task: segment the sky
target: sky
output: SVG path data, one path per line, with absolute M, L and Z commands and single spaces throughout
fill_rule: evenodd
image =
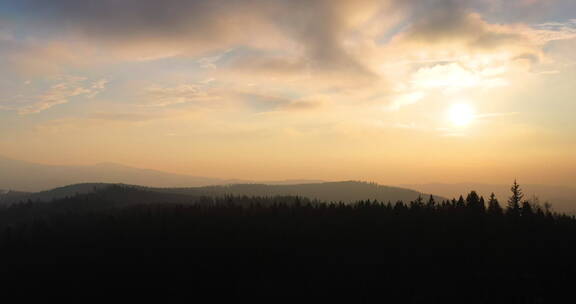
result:
M 576 4 L 576 0 L 222 0 L 99 0 L 5 0 L 0 3 L 0 156 L 47 164 L 84 165 L 107 162 L 201 176 L 258 180 L 306 179 L 341 180 L 365 180 L 388 184 L 443 182 L 509 183 L 516 177 L 520 182 L 576 186 Z

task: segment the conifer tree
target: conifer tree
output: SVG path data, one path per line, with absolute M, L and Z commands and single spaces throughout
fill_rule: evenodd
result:
M 495 215 L 500 215 L 504 212 L 503 211 L 494 193 L 491 193 L 488 204 L 488 213 Z
M 420 194 L 415 201 L 411 201 L 410 204 L 411 208 L 413 208 L 415 210 L 422 208 L 424 205 L 423 200 Z
M 479 205 L 479 198 L 478 194 L 474 191 L 472 191 L 467 195 L 466 202 L 466 206 L 471 209 L 476 210 L 478 209 Z
M 520 203 L 524 195 L 521 190 L 519 185 L 515 179 L 514 182 L 511 188 L 512 195 L 510 196 L 508 200 L 508 204 L 507 213 L 512 216 L 519 216 L 520 214 Z
M 525 201 L 522 203 L 521 214 L 524 217 L 529 217 L 533 215 L 534 213 L 533 209 L 530 203 L 531 202 Z
M 429 199 L 427 203 L 427 207 L 431 209 L 433 209 L 435 207 L 436 203 L 434 198 L 433 195 L 430 195 Z
M 456 203 L 456 207 L 463 208 L 461 207 L 465 207 L 465 202 L 462 196 L 461 194 L 457 202 Z

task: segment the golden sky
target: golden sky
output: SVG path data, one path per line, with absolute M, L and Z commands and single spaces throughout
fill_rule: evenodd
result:
M 355 0 L 219 0 L 203 1 L 165 0 L 85 1 L 63 0 L 10 0 L 0 3 L 0 155 L 47 164 L 84 164 L 115 162 L 133 166 L 201 176 L 262 180 L 285 179 L 366 180 L 389 184 L 440 182 L 471 182 L 508 183 L 515 178 L 527 183 L 576 185 L 576 0 Z

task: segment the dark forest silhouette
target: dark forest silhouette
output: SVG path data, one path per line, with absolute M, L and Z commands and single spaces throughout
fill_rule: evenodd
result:
M 408 202 L 359 201 L 355 203 L 325 202 L 294 196 L 254 197 L 248 196 L 192 197 L 174 193 L 161 193 L 133 187 L 113 185 L 88 194 L 81 194 L 47 203 L 30 201 L 0 207 L 0 250 L 2 269 L 15 271 L 5 282 L 12 282 L 14 274 L 26 276 L 38 269 L 57 269 L 53 274 L 60 274 L 67 285 L 75 283 L 76 271 L 98 270 L 92 278 L 100 282 L 104 276 L 108 285 L 122 277 L 122 286 L 141 287 L 171 287 L 182 291 L 196 288 L 222 290 L 221 294 L 255 297 L 311 295 L 324 299 L 358 302 L 388 299 L 410 303 L 548 303 L 569 292 L 569 285 L 574 274 L 576 247 L 576 221 L 574 217 L 555 213 L 548 207 L 525 201 L 520 187 L 515 181 L 507 202 L 500 202 L 493 194 L 486 200 L 473 191 L 457 199 L 437 201 L 433 196 L 417 198 Z M 123 273 L 126 277 L 105 275 L 105 271 Z M 144 279 L 139 274 L 158 270 Z

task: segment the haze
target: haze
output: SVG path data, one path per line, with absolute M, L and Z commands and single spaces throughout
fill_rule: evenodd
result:
M 470 183 L 509 184 L 516 178 L 523 183 L 576 187 L 576 126 L 574 122 L 576 71 L 576 2 L 572 0 L 479 0 L 475 1 L 415 0 L 353 1 L 327 0 L 163 1 L 139 0 L 90 2 L 63 0 L 6 1 L 0 2 L 0 156 L 41 164 L 76 166 L 108 162 L 187 175 L 227 179 L 258 180 L 314 179 L 325 180 L 366 180 L 385 184 Z

